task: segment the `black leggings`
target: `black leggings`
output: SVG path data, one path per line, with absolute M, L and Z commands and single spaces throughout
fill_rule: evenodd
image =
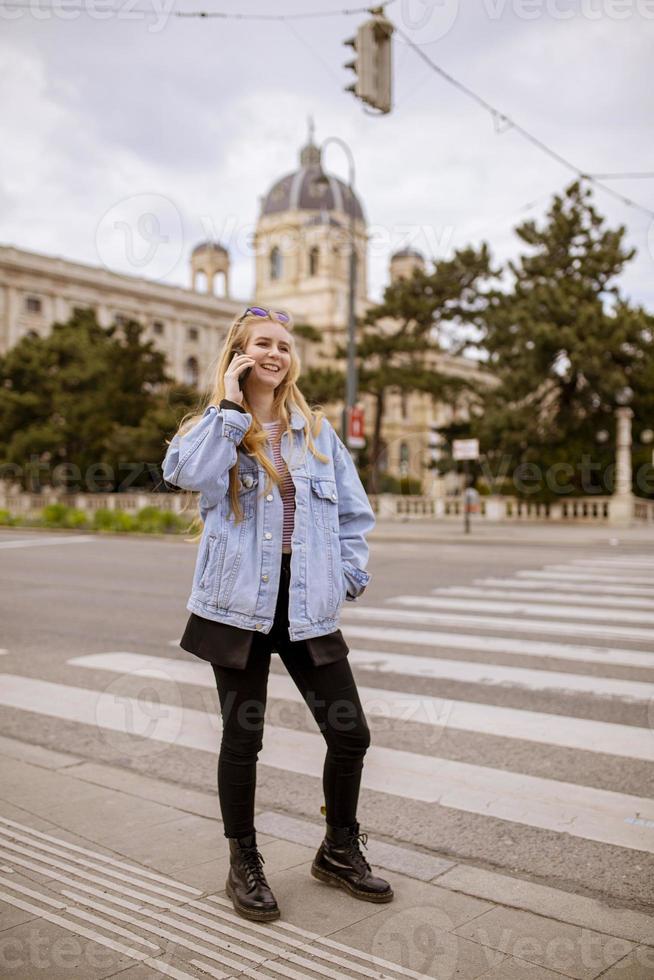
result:
M 274 646 L 317 723 L 327 745 L 322 778 L 327 823 L 335 827 L 349 827 L 355 822 L 364 755 L 370 744 L 370 734 L 349 663 L 346 658 L 317 667 L 313 664 L 306 645 L 294 642 L 291 647 L 288 635 L 288 574 L 282 574 L 273 630 L 268 634 L 255 634 L 246 668 L 242 669 L 213 665 L 224 725 L 218 763 L 218 793 L 226 837 L 241 837 L 253 832 L 257 756 L 262 747 L 267 688 L 271 651 Z

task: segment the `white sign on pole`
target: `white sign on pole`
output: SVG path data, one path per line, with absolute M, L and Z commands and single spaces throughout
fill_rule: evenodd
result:
M 479 439 L 454 439 L 452 445 L 453 460 L 473 460 L 479 458 Z

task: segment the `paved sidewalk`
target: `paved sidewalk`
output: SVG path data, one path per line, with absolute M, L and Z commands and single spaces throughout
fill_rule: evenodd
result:
M 265 859 L 265 870 L 283 913 L 280 921 L 255 925 L 235 915 L 223 889 L 229 861 L 215 793 L 200 793 L 124 770 L 0 737 L 0 975 L 6 980 L 120 977 L 135 980 L 163 975 L 178 978 L 233 977 L 349 980 L 362 977 L 510 980 L 554 980 L 561 977 L 649 980 L 654 976 L 654 918 L 554 889 L 380 841 L 369 840 L 368 859 L 393 883 L 396 899 L 388 905 L 367 904 L 311 878 L 308 868 L 321 838 L 321 825 L 278 812 L 257 813 L 258 842 Z

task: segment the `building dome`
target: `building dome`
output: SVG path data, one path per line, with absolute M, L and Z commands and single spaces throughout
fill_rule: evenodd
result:
M 228 251 L 224 246 L 217 242 L 213 241 L 206 241 L 200 243 L 194 247 L 191 254 L 192 256 L 202 252 L 215 252 L 224 255 L 229 255 Z
M 420 251 L 409 247 L 405 247 L 395 252 L 391 255 L 391 260 L 406 258 L 416 258 L 422 260 L 424 263 L 424 256 Z
M 323 174 L 320 148 L 313 143 L 313 132 L 311 127 L 308 142 L 301 150 L 299 169 L 284 176 L 275 182 L 263 198 L 261 209 L 261 217 L 290 210 L 313 211 L 340 211 L 366 222 L 362 206 L 357 196 L 351 194 L 348 185 L 339 178 L 329 174 L 324 174 L 328 182 L 326 186 L 315 185 L 316 179 Z

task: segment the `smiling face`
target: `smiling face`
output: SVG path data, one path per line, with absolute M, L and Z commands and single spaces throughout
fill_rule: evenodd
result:
M 257 383 L 276 388 L 287 373 L 291 363 L 291 339 L 289 333 L 283 325 L 275 321 L 269 320 L 264 320 L 253 325 L 250 337 L 245 349 L 245 353 L 255 359 L 256 363 L 252 367 L 250 378 L 256 378 Z M 270 370 L 269 366 L 277 367 L 277 370 Z

